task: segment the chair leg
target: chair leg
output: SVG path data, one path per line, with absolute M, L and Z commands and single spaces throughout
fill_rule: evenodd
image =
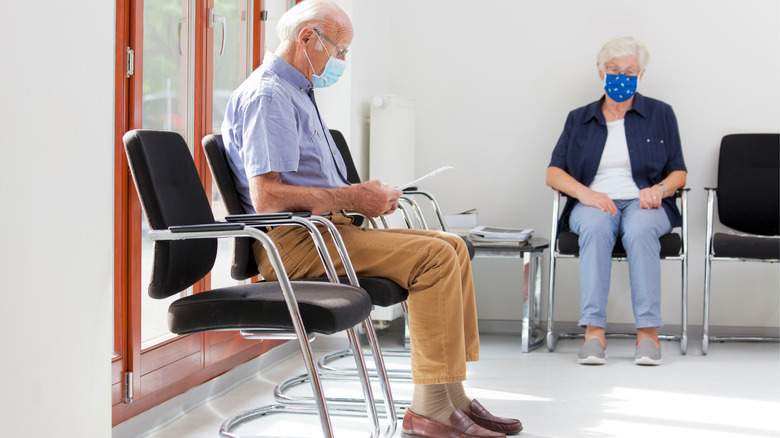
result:
M 361 353 L 362 351 L 356 331 L 354 328 L 346 331 L 353 353 L 353 357 L 355 361 L 358 377 L 360 381 L 363 393 L 364 402 L 371 426 L 371 437 L 378 437 L 379 433 L 379 421 L 370 381 L 366 367 L 364 356 Z M 377 367 L 382 369 L 381 362 L 381 357 L 377 357 Z
M 310 341 L 307 336 L 298 336 L 298 341 L 307 371 L 308 379 L 311 385 L 316 405 L 313 407 L 291 407 L 280 405 L 272 405 L 246 411 L 232 417 L 225 421 L 221 427 L 220 432 L 221 437 L 236 438 L 241 437 L 230 431 L 237 426 L 248 421 L 273 413 L 282 413 L 280 412 L 315 414 L 319 415 L 324 438 L 333 438 L 333 429 L 324 395 L 324 391 L 316 367 L 311 349 Z
M 708 355 L 710 337 L 709 336 L 709 315 L 710 299 L 711 277 L 711 258 L 710 260 L 709 249 L 705 259 L 705 283 L 703 309 L 703 324 L 702 347 L 702 351 L 704 355 Z
M 410 401 L 394 401 L 391 391 L 389 375 L 385 366 L 377 335 L 369 317 L 363 323 L 372 355 L 374 359 L 376 367 L 374 371 L 378 377 L 383 395 L 384 413 L 389 425 L 383 436 L 390 437 L 395 433 L 396 425 L 396 417 L 401 418 Z M 316 400 L 310 396 L 291 396 L 286 393 L 292 387 L 306 383 L 310 379 L 307 373 L 287 379 L 278 385 L 273 392 L 277 402 L 287 406 L 304 408 L 312 406 Z M 372 394 L 366 395 L 362 398 L 329 397 L 325 399 L 332 408 L 331 415 L 353 415 L 357 405 L 370 402 L 374 409 L 379 400 L 373 398 Z M 354 381 L 354 377 L 360 377 L 361 362 L 365 366 L 362 354 L 357 353 L 363 350 L 353 348 L 347 352 L 338 352 L 341 358 L 349 355 L 356 356 L 357 370 L 336 370 L 336 372 L 320 376 L 320 380 L 343 381 Z
M 549 266 L 548 292 L 547 323 L 547 329 L 546 344 L 548 351 L 552 352 L 555 349 L 558 337 L 554 330 L 554 301 L 555 271 L 556 259 L 553 254 L 554 248 L 552 247 L 548 250 L 551 252 Z
M 688 339 L 688 265 L 687 256 L 682 260 L 681 273 L 682 302 L 681 305 L 681 326 L 682 324 L 680 339 L 680 350 L 682 355 L 687 355 Z

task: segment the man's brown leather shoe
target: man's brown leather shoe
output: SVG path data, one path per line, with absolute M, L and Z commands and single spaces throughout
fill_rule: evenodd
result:
M 412 437 L 433 438 L 505 438 L 504 434 L 490 431 L 477 425 L 464 413 L 457 409 L 451 414 L 450 418 L 451 426 L 446 425 L 416 414 L 407 409 L 402 424 L 402 431 L 404 435 Z
M 470 407 L 472 412 L 468 416 L 474 423 L 486 429 L 497 432 L 501 432 L 509 435 L 516 434 L 524 429 L 520 420 L 507 418 L 497 417 L 488 412 L 476 399 L 472 400 Z

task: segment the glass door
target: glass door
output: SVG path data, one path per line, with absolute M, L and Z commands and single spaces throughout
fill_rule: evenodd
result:
M 221 126 L 228 100 L 231 94 L 247 76 L 252 69 L 251 60 L 251 12 L 247 0 L 215 0 L 209 13 L 212 38 L 211 61 L 211 96 L 210 133 L 221 134 Z M 224 286 L 237 283 L 230 277 L 230 265 L 232 258 L 232 240 L 224 240 L 219 242 L 218 258 L 211 276 L 211 287 Z M 212 181 L 211 198 L 213 212 L 216 220 L 223 220 L 228 213 L 217 188 Z
M 193 99 L 192 86 L 194 69 L 191 42 L 194 29 L 191 15 L 190 0 L 145 0 L 143 7 L 143 49 L 140 55 L 143 67 L 142 88 L 142 128 L 178 132 L 192 145 L 191 135 Z M 151 299 L 146 292 L 150 279 L 153 256 L 153 243 L 148 237 L 149 230 L 146 220 L 142 218 L 141 246 L 142 250 L 141 273 L 142 277 L 141 306 L 142 311 L 141 326 L 142 348 L 146 348 L 175 337 L 169 331 L 167 325 L 167 308 L 179 295 L 165 300 Z
M 188 143 L 204 186 L 213 197 L 213 210 L 218 220 L 225 216 L 225 208 L 212 184 L 201 145 L 203 135 L 219 132 L 229 95 L 260 60 L 262 28 L 262 0 L 115 0 L 117 5 L 116 75 L 115 254 L 115 346 L 112 358 L 112 390 L 113 421 L 115 425 L 218 375 L 272 348 L 279 342 L 249 342 L 234 333 L 211 333 L 177 336 L 170 334 L 167 325 L 167 306 L 179 296 L 164 300 L 150 299 L 147 293 L 153 259 L 153 244 L 148 237 L 149 231 L 130 177 L 121 139 L 125 132 L 132 129 L 152 129 L 178 132 Z M 228 274 L 232 255 L 232 241 L 221 242 L 217 264 L 212 272 L 213 281 L 208 277 L 182 294 L 198 293 L 208 287 L 235 284 Z

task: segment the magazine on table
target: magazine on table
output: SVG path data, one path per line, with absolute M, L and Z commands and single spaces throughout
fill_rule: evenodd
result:
M 482 225 L 472 228 L 469 232 L 469 238 L 474 242 L 482 244 L 499 244 L 503 245 L 515 243 L 520 244 L 526 243 L 532 236 L 534 230 L 529 228 L 508 228 Z

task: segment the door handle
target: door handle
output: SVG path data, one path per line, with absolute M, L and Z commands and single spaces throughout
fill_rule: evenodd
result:
M 215 23 L 219 22 L 221 24 L 222 32 L 222 39 L 221 43 L 220 56 L 224 54 L 225 47 L 227 34 L 226 25 L 226 18 L 220 15 L 216 15 L 214 8 L 210 8 L 209 21 L 209 28 L 215 28 Z
M 182 43 L 182 30 L 183 24 L 187 21 L 185 20 L 187 19 L 183 18 L 179 21 L 178 25 L 177 36 L 177 46 L 179 53 L 179 54 L 183 56 L 184 52 L 181 45 Z

